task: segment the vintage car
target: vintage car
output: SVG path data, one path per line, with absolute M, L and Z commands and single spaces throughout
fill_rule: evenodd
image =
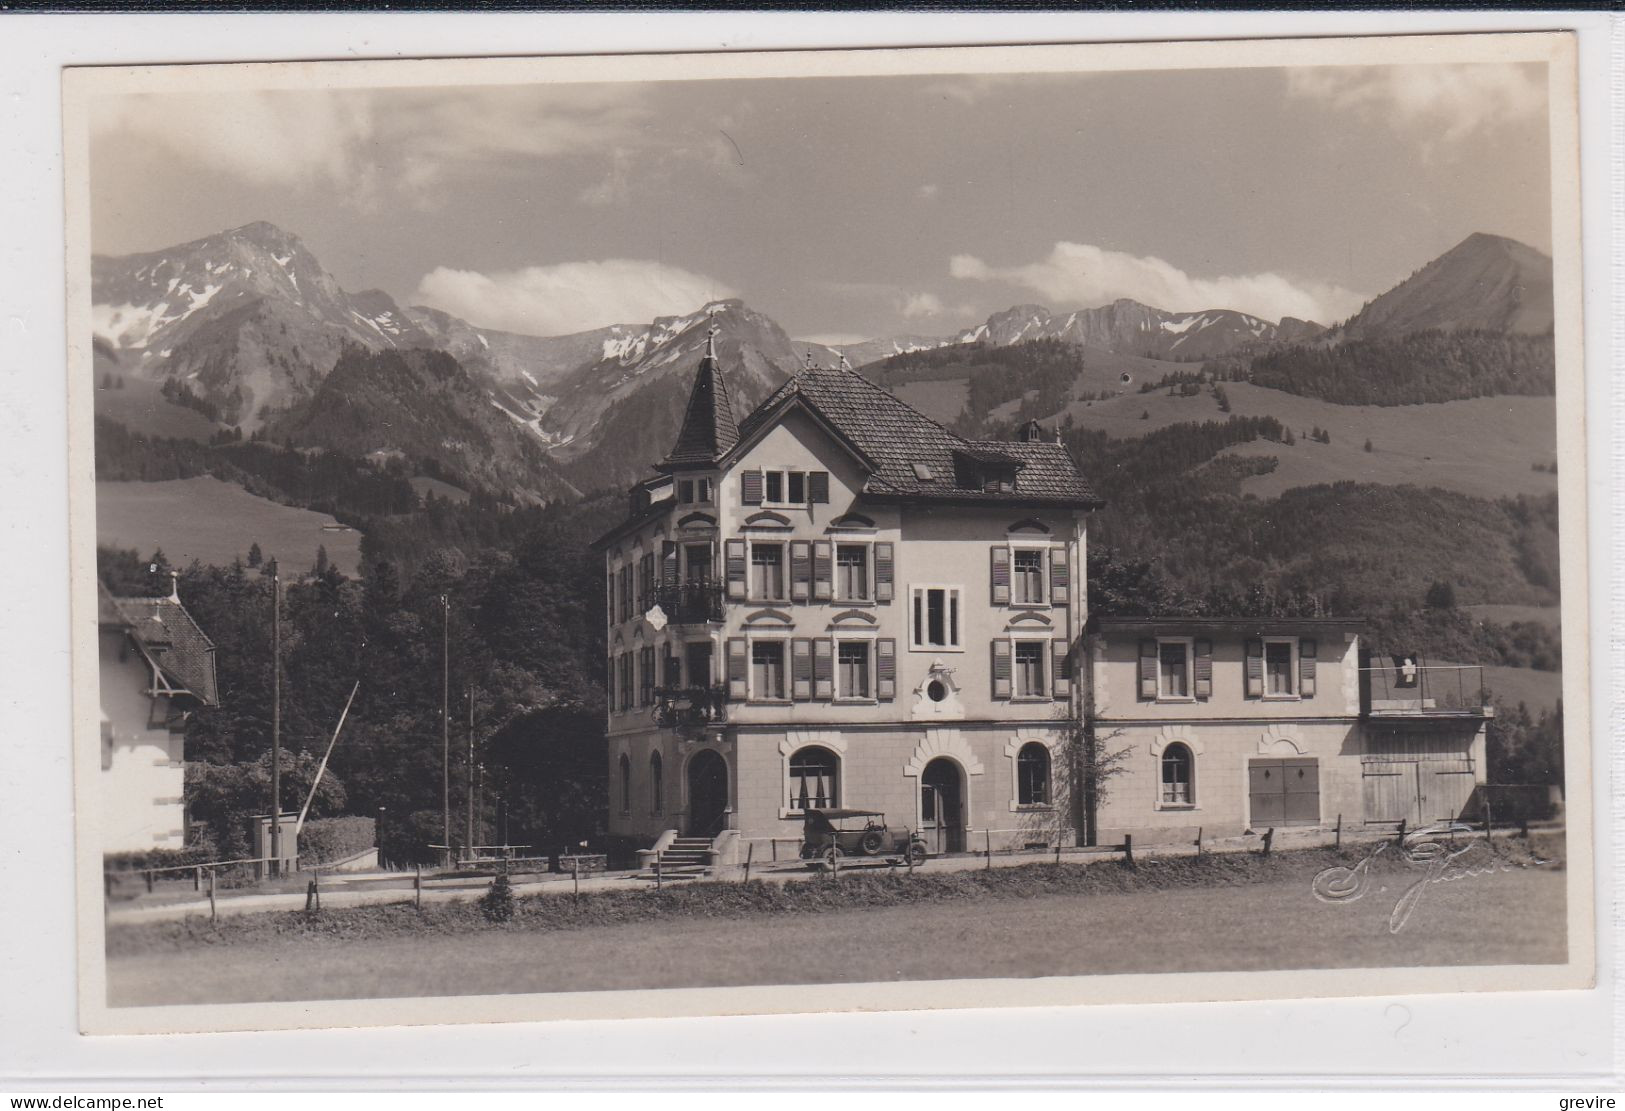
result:
M 828 864 L 847 856 L 882 858 L 894 863 L 906 856 L 917 865 L 927 857 L 927 848 L 919 834 L 902 827 L 888 826 L 883 812 L 844 808 L 805 810 L 801 858 L 815 864 Z

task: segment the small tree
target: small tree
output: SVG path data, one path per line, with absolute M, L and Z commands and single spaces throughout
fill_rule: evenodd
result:
M 1098 813 L 1109 793 L 1113 780 L 1124 772 L 1131 749 L 1113 747 L 1121 735 L 1120 729 L 1102 735 L 1089 723 L 1063 716 L 1061 736 L 1051 748 L 1051 798 L 1047 800 L 1048 805 L 1023 811 L 1020 818 L 1023 834 L 1053 844 L 1097 844 Z
M 263 554 L 260 547 L 257 542 L 252 542 L 247 557 L 247 566 L 251 568 L 259 568 L 263 562 Z
M 1455 610 L 1457 602 L 1454 586 L 1449 581 L 1434 581 L 1427 589 L 1424 600 L 1426 606 L 1431 609 L 1444 610 Z
M 1367 453 L 1372 453 L 1374 449 L 1372 441 L 1368 438 L 1364 441 L 1364 451 Z
M 487 892 L 481 899 L 481 910 L 485 917 L 493 923 L 503 923 L 512 919 L 515 909 L 515 901 L 511 882 L 506 872 L 500 872 L 494 878 Z

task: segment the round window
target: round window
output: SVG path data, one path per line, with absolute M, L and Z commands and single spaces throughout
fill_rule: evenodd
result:
M 940 703 L 948 697 L 948 689 L 943 681 L 939 679 L 933 679 L 927 687 L 926 692 L 931 701 Z

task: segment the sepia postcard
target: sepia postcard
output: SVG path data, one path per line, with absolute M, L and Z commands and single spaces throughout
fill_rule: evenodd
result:
M 91 1034 L 577 1018 L 1253 999 L 1587 987 L 1594 977 L 1576 60 L 1571 34 L 1523 34 L 1019 47 L 79 68 L 64 71 L 81 1028 Z

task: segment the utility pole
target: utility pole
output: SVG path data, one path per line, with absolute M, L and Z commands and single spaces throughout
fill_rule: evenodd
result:
M 444 862 L 448 869 L 452 862 L 452 831 L 449 786 L 450 773 L 449 742 L 449 597 L 442 594 L 443 618 L 442 732 L 443 736 L 443 806 Z
M 280 707 L 281 670 L 280 647 L 280 583 L 278 563 L 274 558 L 270 563 L 273 594 L 272 617 L 273 679 L 271 786 L 270 875 L 280 875 L 281 866 L 280 735 L 281 716 Z
M 471 683 L 467 688 L 468 706 L 468 748 L 466 768 L 467 809 L 466 840 L 468 849 L 472 853 L 476 841 L 475 830 L 475 797 L 474 730 L 474 689 Z

